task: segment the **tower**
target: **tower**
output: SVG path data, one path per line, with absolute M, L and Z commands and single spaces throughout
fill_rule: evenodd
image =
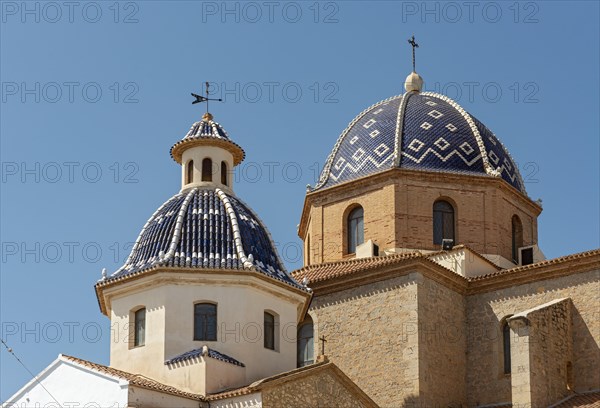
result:
M 171 150 L 171 156 L 182 168 L 181 190 L 158 208 L 143 227 L 125 264 L 110 276 L 102 278 L 95 287 L 101 311 L 110 318 L 114 334 L 110 352 L 110 365 L 114 368 L 144 375 L 188 392 L 204 395 L 248 384 L 258 379 L 293 369 L 296 365 L 296 327 L 308 305 L 309 292 L 288 275 L 266 228 L 251 208 L 234 194 L 232 169 L 244 159 L 245 153 L 241 147 L 230 139 L 223 127 L 207 112 Z

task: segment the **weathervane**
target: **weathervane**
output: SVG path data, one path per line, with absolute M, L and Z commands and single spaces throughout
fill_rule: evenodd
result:
M 205 82 L 205 86 L 206 86 L 205 92 L 206 96 L 199 95 L 194 93 L 190 94 L 196 98 L 192 103 L 193 104 L 204 102 L 206 102 L 206 114 L 209 114 L 209 101 L 222 101 L 222 99 L 210 98 L 208 97 L 209 93 L 209 82 Z
M 416 43 L 415 38 L 415 36 L 413 35 L 408 41 L 408 42 L 412 47 L 412 56 L 413 72 L 416 72 L 415 65 L 415 48 L 417 48 L 420 46 Z

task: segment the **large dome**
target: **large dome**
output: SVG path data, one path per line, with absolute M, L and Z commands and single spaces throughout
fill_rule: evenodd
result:
M 287 273 L 278 255 L 269 233 L 263 224 L 248 206 L 238 198 L 227 194 L 219 188 L 195 189 L 177 194 L 164 203 L 150 218 L 142 229 L 129 257 L 123 266 L 110 276 L 111 280 L 159 267 L 217 269 L 247 269 L 254 270 L 294 286 L 299 286 Z
M 436 93 L 426 92 L 410 92 L 381 101 L 366 109 L 355 118 L 342 133 L 329 156 L 315 189 L 325 188 L 396 167 L 419 170 L 482 175 L 500 177 L 521 192 L 526 194 L 523 181 L 516 165 L 503 145 L 489 129 L 450 98 Z

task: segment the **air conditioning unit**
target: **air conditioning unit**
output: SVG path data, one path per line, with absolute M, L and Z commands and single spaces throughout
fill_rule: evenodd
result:
M 527 246 L 519 248 L 519 257 L 518 261 L 521 266 L 527 265 L 542 261 L 546 259 L 542 252 L 539 248 L 537 244 L 535 245 Z
M 379 249 L 378 245 L 373 242 L 372 240 L 368 240 L 368 241 L 356 247 L 356 253 L 355 258 L 363 258 L 374 257 L 379 256 Z

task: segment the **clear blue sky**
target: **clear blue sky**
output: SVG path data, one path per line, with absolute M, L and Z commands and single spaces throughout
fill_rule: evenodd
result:
M 429 90 L 445 91 L 496 133 L 520 165 L 530 197 L 543 199 L 544 210 L 539 220 L 540 246 L 549 258 L 599 247 L 599 10 L 597 2 L 482 2 L 469 7 L 462 2 L 380 2 L 374 1 L 241 3 L 161 1 L 51 3 L 2 1 L 1 29 L 1 229 L 2 255 L 0 284 L 2 335 L 31 370 L 37 374 L 61 352 L 108 364 L 110 327 L 108 319 L 100 314 L 93 288 L 104 266 L 112 273 L 128 255 L 126 250 L 155 209 L 180 189 L 180 168 L 169 156 L 169 149 L 201 115 L 203 107 L 191 104 L 190 91 L 199 91 L 204 80 L 215 82 L 227 102 L 210 106 L 216 118 L 248 153 L 234 189 L 265 220 L 291 271 L 300 265 L 296 231 L 307 183 L 312 183 L 337 138 L 348 122 L 368 105 L 403 91 L 403 80 L 412 67 L 407 38 L 414 33 L 418 40 L 417 67 Z M 31 378 L 4 349 L 0 350 L 0 400 L 4 400 Z

